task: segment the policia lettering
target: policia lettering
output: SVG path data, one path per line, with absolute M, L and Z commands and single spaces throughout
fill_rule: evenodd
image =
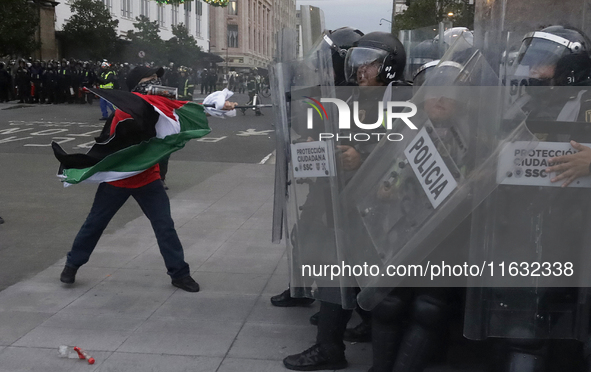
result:
M 429 159 L 430 160 L 433 154 L 425 143 L 424 138 L 420 138 L 411 149 L 409 153 L 413 153 L 413 150 L 417 150 L 412 161 L 416 165 L 421 177 L 423 177 L 424 183 L 429 186 L 429 190 L 433 195 L 436 200 L 448 183 L 448 181 L 442 178 L 445 176 L 442 173 L 440 168 L 435 160 L 432 160 L 427 168 L 423 168 Z
M 442 201 L 446 199 L 457 186 L 457 183 L 438 152 L 435 145 L 427 133 L 427 131 L 424 127 L 405 150 L 405 154 L 409 163 L 431 203 L 433 208 L 437 208 Z

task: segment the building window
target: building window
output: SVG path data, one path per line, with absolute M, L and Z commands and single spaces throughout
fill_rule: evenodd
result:
M 149 0 L 140 0 L 140 14 L 144 16 L 149 18 Z
M 187 29 L 190 34 L 190 21 L 191 7 L 191 3 L 193 2 L 186 2 L 184 3 L 185 17 L 185 26 Z
M 238 25 L 230 25 L 230 23 L 227 27 L 227 32 L 228 36 L 227 43 L 228 48 L 238 48 Z
M 228 14 L 231 15 L 238 15 L 237 0 L 230 0 L 227 7 L 228 7 Z
M 178 5 L 172 5 L 171 18 L 171 24 L 172 26 L 176 26 L 178 23 Z
M 127 18 L 132 18 L 133 14 L 132 9 L 132 1 L 130 0 L 121 0 L 121 13 L 122 17 Z
M 112 0 L 102 0 L 103 4 L 106 6 L 109 11 L 112 11 Z
M 161 4 L 160 3 L 157 7 L 157 19 L 159 27 L 164 28 L 165 26 L 165 17 L 164 6 Z
M 202 8 L 202 2 L 200 1 L 196 1 L 196 36 L 201 37 L 201 26 Z

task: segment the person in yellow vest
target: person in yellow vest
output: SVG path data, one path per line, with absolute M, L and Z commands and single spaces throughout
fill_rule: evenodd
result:
M 178 84 L 179 100 L 192 101 L 193 99 L 194 84 L 192 83 L 190 78 L 186 67 L 180 67 L 180 78 Z
M 98 79 L 101 89 L 114 89 L 117 77 L 115 71 L 112 71 L 111 64 L 107 62 L 103 62 L 101 66 L 102 71 L 100 76 Z M 100 107 L 102 115 L 100 120 L 106 120 L 109 116 L 108 108 L 109 110 L 110 108 L 111 114 L 115 112 L 115 108 L 107 101 L 100 97 Z

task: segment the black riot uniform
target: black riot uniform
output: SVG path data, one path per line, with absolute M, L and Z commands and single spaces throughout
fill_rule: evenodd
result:
M 336 85 L 359 85 L 364 87 L 353 100 L 359 102 L 359 113 L 363 112 L 363 123 L 376 123 L 378 118 L 378 103 L 384 99 L 384 92 L 396 85 L 408 86 L 405 82 L 401 81 L 406 61 L 406 54 L 400 41 L 392 33 L 376 32 L 360 36 L 344 54 L 337 41 L 337 30 L 330 34 L 327 42 L 333 50 L 333 63 L 345 62 L 342 66 L 334 66 Z M 346 369 L 344 337 L 346 326 L 352 314 L 352 310 L 344 309 L 340 303 L 321 300 L 320 310 L 318 318 L 318 331 L 315 345 L 301 353 L 289 356 L 284 359 L 284 364 L 288 369 L 303 370 Z M 345 180 L 350 179 L 376 145 L 377 141 L 375 136 L 373 141 L 367 141 L 360 145 L 352 141 L 340 141 L 337 146 L 341 152 L 337 161 L 341 162 Z M 356 288 L 328 288 L 322 287 L 318 290 L 323 295 L 319 298 L 338 298 L 345 293 L 352 298 L 356 295 Z M 340 134 L 342 138 L 365 131 L 359 130 Z M 407 100 L 409 97 L 395 97 L 399 100 Z M 384 127 L 372 131 L 375 132 L 385 131 Z M 316 188 L 323 187 L 317 182 Z M 298 229 L 304 228 L 300 222 Z M 302 216 L 306 209 L 304 203 Z M 300 231 L 299 236 L 306 236 Z
M 431 287 L 406 288 L 403 281 L 400 287 L 393 289 L 372 311 L 372 345 L 373 349 L 372 372 L 420 372 L 431 362 L 446 351 L 449 322 L 452 315 L 458 311 L 462 303 L 463 291 L 457 288 Z M 445 62 L 437 68 L 439 60 L 428 62 L 416 71 L 414 86 L 415 93 L 421 86 L 425 93 L 420 95 L 422 108 L 442 143 L 446 144 L 446 151 L 456 164 L 467 164 L 470 157 L 466 141 L 469 135 L 465 131 L 468 126 L 469 116 L 461 107 L 462 97 L 440 97 L 438 87 L 465 86 L 470 85 L 470 81 L 464 70 L 463 58 L 458 58 L 459 62 L 451 61 Z M 439 262 L 450 260 L 449 253 L 454 252 L 456 257 L 466 257 L 470 234 L 470 218 L 466 218 L 449 236 L 444 239 L 424 261 Z M 412 216 L 414 212 L 412 206 L 415 193 L 422 188 L 417 182 L 389 187 L 393 197 L 408 200 L 409 217 L 406 222 L 409 227 L 414 223 Z M 474 50 L 465 50 L 460 57 L 470 53 Z M 446 105 L 443 110 L 437 105 Z M 434 88 L 432 94 L 427 93 Z M 393 214 L 398 211 L 390 210 Z
M 89 63 L 85 62 L 83 66 L 83 70 L 81 72 L 81 84 L 82 88 L 92 88 L 96 84 L 97 78 L 96 74 Z M 94 94 L 87 92 L 83 90 L 82 95 L 82 103 L 87 103 L 92 105 L 94 96 Z
M 17 88 L 17 98 L 19 99 L 19 103 L 28 103 L 30 99 L 31 87 L 30 73 L 28 69 L 24 60 L 19 61 L 19 66 L 16 70 L 15 75 L 15 84 Z
M 329 48 L 332 50 L 331 55 L 332 60 L 335 86 L 339 86 L 356 85 L 352 83 L 349 83 L 345 75 L 345 63 L 346 51 L 354 45 L 363 35 L 361 31 L 347 27 L 343 27 L 336 30 L 327 32 L 328 41 L 320 43 L 320 48 Z M 314 302 L 314 299 L 306 298 L 299 298 L 291 297 L 290 288 L 275 296 L 271 297 L 271 302 L 274 306 L 283 307 L 307 306 Z M 251 101 L 255 93 L 256 83 L 250 74 L 247 76 L 240 75 L 238 83 L 242 90 L 243 82 L 248 88 L 248 93 Z M 303 138 L 318 138 L 318 128 L 316 131 L 304 128 L 300 125 L 296 132 Z M 304 210 L 310 210 L 309 206 L 316 202 L 312 198 L 308 198 L 307 202 L 308 206 L 304 205 Z M 317 315 L 315 314 L 310 320 L 313 324 L 317 325 Z M 250 83 L 251 87 L 248 87 Z
M 42 95 L 42 81 L 43 69 L 39 60 L 36 60 L 32 65 L 30 70 L 32 86 L 33 86 L 33 92 L 31 99 L 32 103 L 40 103 Z
M 2 62 L 0 62 L 0 103 L 4 102 L 8 102 L 10 95 L 10 84 L 11 80 L 10 75 L 6 70 L 5 68 L 5 64 Z
M 511 372 L 583 371 L 581 354 L 582 344 L 572 340 L 584 340 L 588 337 L 590 309 L 587 288 L 552 287 L 537 286 L 520 288 L 486 288 L 478 290 L 468 288 L 465 324 L 472 325 L 472 337 L 477 338 L 496 337 L 501 355 L 495 358 L 496 370 Z M 591 141 L 588 124 L 591 120 L 591 103 L 588 88 L 591 71 L 591 42 L 580 31 L 559 26 L 552 26 L 526 35 L 507 79 L 516 103 L 527 116 L 527 127 L 543 142 Z M 488 247 L 491 259 L 524 262 L 546 261 L 553 262 L 565 262 L 567 257 L 587 261 L 588 233 L 591 217 L 590 193 L 588 188 L 571 188 L 501 185 L 484 205 L 494 205 L 497 215 L 486 228 L 495 238 Z M 586 275 L 581 270 L 576 275 Z

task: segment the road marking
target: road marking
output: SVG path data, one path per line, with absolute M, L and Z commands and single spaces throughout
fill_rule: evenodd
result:
M 269 154 L 258 163 L 261 164 L 261 165 L 266 163 L 273 154 L 273 152 Z
M 101 130 L 96 130 L 92 131 L 80 134 L 74 134 L 72 133 L 67 135 L 74 136 L 83 136 L 87 137 L 94 133 L 99 133 L 103 131 Z
M 248 129 L 245 131 L 241 131 L 235 135 L 240 136 L 262 136 L 266 135 L 271 132 L 274 132 L 274 130 L 269 130 L 257 131 L 254 129 Z
M 58 144 L 60 144 L 65 143 L 70 141 L 75 140 L 75 138 L 67 137 L 53 137 L 52 140 L 53 140 Z M 46 147 L 51 146 L 51 143 L 47 144 L 26 144 L 23 146 L 30 147 Z
M 7 138 L 1 139 L 0 138 L 0 143 L 5 143 L 22 140 L 33 138 L 34 137 L 27 137 L 19 138 L 15 136 L 12 136 Z

